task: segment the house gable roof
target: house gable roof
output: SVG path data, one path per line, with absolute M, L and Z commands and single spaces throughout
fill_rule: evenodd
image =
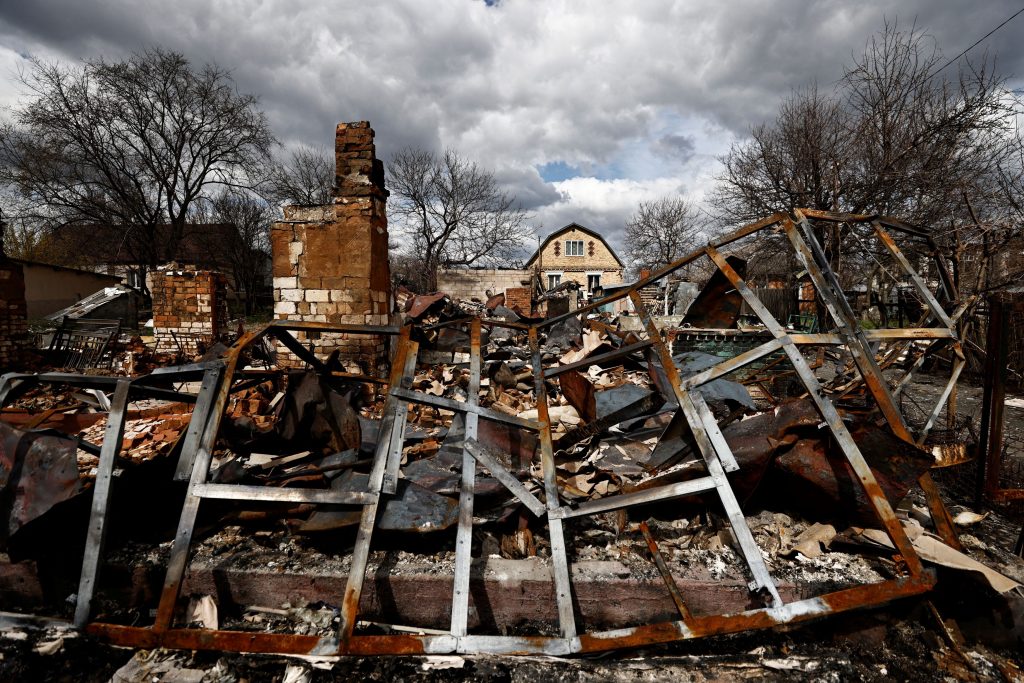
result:
M 625 264 L 608 243 L 602 235 L 591 229 L 573 222 L 555 231 L 548 235 L 529 259 L 526 264 L 527 269 L 531 268 L 538 257 L 551 242 L 571 230 L 576 230 L 591 236 L 600 241 L 618 263 L 620 267 L 625 268 Z

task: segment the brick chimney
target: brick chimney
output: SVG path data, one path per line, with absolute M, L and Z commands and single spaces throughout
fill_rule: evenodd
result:
M 276 318 L 282 319 L 365 325 L 386 325 L 390 321 L 390 280 L 384 175 L 383 163 L 375 157 L 374 132 L 367 121 L 337 124 L 335 144 L 336 176 L 334 203 L 326 206 L 289 206 L 284 208 L 284 220 L 272 226 L 273 280 Z M 361 362 L 370 369 L 380 368 L 386 357 L 385 338 L 359 335 L 302 333 L 296 334 L 305 347 L 312 340 L 315 354 L 326 355 L 339 348 L 343 359 Z M 296 360 L 283 350 L 278 351 L 282 364 L 295 364 Z

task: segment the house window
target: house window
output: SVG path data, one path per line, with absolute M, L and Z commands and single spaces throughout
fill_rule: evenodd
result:
M 565 240 L 565 256 L 583 256 L 584 254 L 583 240 Z
M 600 283 L 601 275 L 599 274 L 587 274 L 587 289 L 591 292 L 601 287 L 601 281 Z
M 562 273 L 548 273 L 547 278 L 548 290 L 552 289 L 560 285 Z

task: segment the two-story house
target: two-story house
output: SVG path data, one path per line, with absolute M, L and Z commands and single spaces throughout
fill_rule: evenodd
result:
M 538 274 L 547 290 L 555 287 L 570 279 L 579 283 L 586 298 L 591 298 L 597 290 L 609 285 L 621 284 L 623 280 L 624 263 L 600 234 L 576 223 L 572 223 L 548 235 L 525 265 L 527 270 Z

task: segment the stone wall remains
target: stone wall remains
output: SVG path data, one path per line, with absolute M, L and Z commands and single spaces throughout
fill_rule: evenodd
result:
M 221 273 L 169 264 L 147 274 L 147 282 L 152 298 L 153 308 L 154 334 L 157 352 L 176 352 L 180 349 L 191 354 L 198 352 L 201 346 L 208 346 L 226 333 L 227 321 L 226 277 Z
M 334 203 L 330 205 L 285 207 L 284 220 L 273 225 L 271 230 L 275 316 L 280 319 L 340 324 L 381 326 L 389 324 L 391 307 L 390 277 L 383 163 L 375 157 L 374 132 L 367 122 L 339 123 L 336 132 L 336 182 Z M 386 336 L 297 331 L 295 335 L 305 347 L 312 343 L 314 354 L 325 356 L 338 349 L 344 361 L 354 361 L 368 370 L 379 371 L 387 358 Z M 278 347 L 278 364 L 285 366 L 301 365 L 301 361 L 282 347 Z

